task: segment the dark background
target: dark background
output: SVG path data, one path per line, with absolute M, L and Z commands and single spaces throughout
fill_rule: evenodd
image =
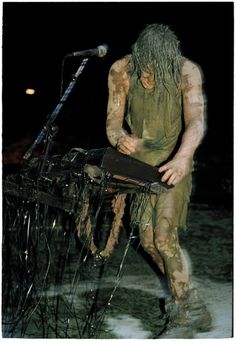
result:
M 3 135 L 3 155 L 13 155 L 18 146 L 22 154 L 28 148 L 27 143 L 34 141 L 59 101 L 62 81 L 65 89 L 81 63 L 81 58 L 66 59 L 62 71 L 62 62 L 65 55 L 71 52 L 94 48 L 105 43 L 109 46 L 109 53 L 103 58 L 92 57 L 78 80 L 68 100 L 56 120 L 59 130 L 56 140 L 60 146 L 86 148 L 90 149 L 108 146 L 105 131 L 107 96 L 107 77 L 110 66 L 117 59 L 130 52 L 130 47 L 135 41 L 140 31 L 148 24 L 158 22 L 169 25 L 175 32 L 180 40 L 183 54 L 201 66 L 205 80 L 205 90 L 208 104 L 207 115 L 207 134 L 197 153 L 194 188 L 195 199 L 208 202 L 231 206 L 232 196 L 233 150 L 233 8 L 234 2 L 93 2 L 44 2 L 18 3 L 3 3 L 3 121 L 2 125 Z M 37 89 L 34 96 L 25 95 L 25 90 L 28 86 Z M 5 163 L 14 163 L 11 157 L 4 156 Z

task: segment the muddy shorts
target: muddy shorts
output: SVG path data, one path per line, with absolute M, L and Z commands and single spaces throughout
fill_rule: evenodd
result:
M 192 183 L 192 178 L 190 174 L 178 184 L 172 188 L 159 194 L 141 193 L 136 193 L 132 196 L 131 201 L 130 211 L 131 217 L 131 224 L 134 224 L 144 228 L 147 226 L 157 227 L 159 221 L 163 218 L 167 219 L 171 227 L 181 227 L 186 228 L 186 224 L 188 209 L 189 202 L 191 193 Z

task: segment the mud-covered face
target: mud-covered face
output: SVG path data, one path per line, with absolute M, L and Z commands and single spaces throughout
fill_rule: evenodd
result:
M 142 71 L 140 78 L 140 80 L 144 88 L 148 89 L 152 89 L 155 85 L 155 77 L 153 72 L 148 71 L 148 72 L 146 71 Z

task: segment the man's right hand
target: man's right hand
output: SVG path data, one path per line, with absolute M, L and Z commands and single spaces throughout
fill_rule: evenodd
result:
M 132 154 L 140 150 L 142 150 L 141 149 L 143 145 L 143 140 L 133 135 L 126 135 L 121 137 L 120 137 L 117 143 L 117 150 L 122 153 L 128 155 Z

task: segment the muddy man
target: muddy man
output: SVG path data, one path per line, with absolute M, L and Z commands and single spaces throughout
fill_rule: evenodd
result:
M 205 98 L 203 90 L 202 73 L 199 66 L 181 54 L 178 40 L 174 32 L 167 26 L 155 23 L 149 25 L 141 32 L 133 46 L 131 53 L 118 60 L 111 66 L 108 81 L 109 93 L 106 128 L 109 141 L 118 151 L 156 167 L 161 174 L 162 181 L 174 187 L 159 194 L 136 194 L 131 205 L 131 221 L 138 225 L 141 245 L 152 258 L 166 276 L 168 280 L 171 295 L 166 304 L 166 328 L 159 338 L 193 337 L 193 330 L 204 331 L 209 329 L 211 324 L 211 317 L 191 283 L 187 261 L 179 243 L 178 232 L 181 227 L 185 227 L 188 208 L 191 193 L 193 161 L 194 155 L 204 136 L 205 130 Z

